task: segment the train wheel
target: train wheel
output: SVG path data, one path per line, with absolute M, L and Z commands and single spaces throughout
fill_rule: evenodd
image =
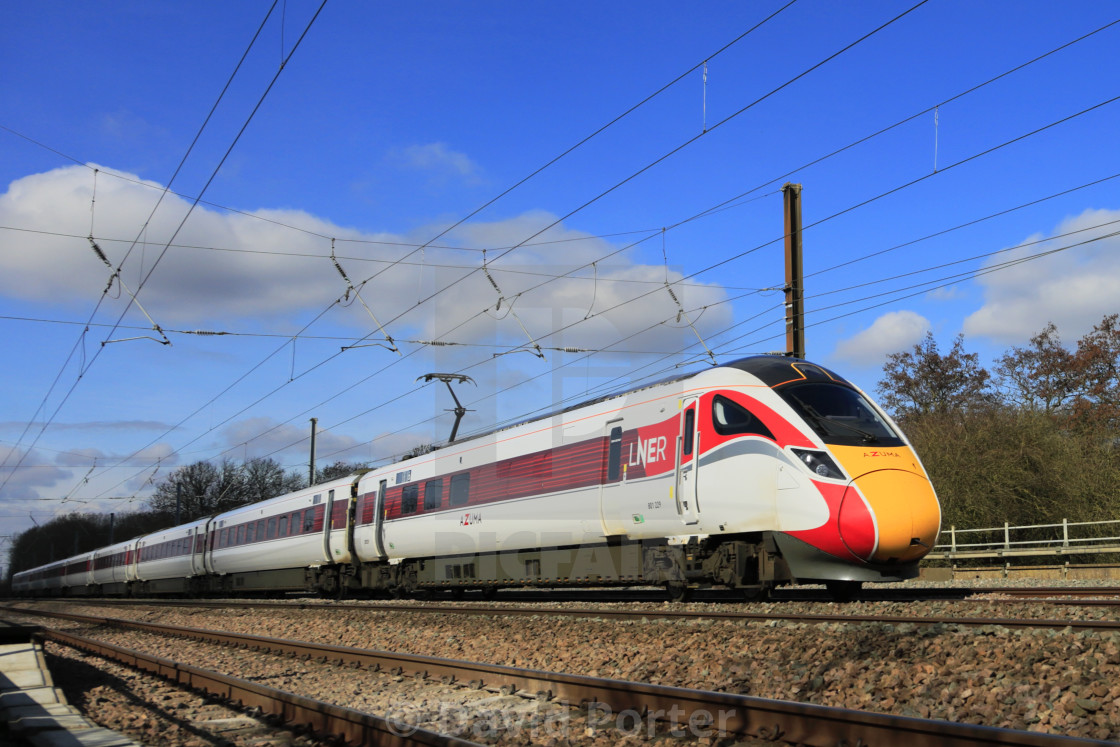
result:
M 665 583 L 665 588 L 670 600 L 676 602 L 682 602 L 687 601 L 691 593 L 687 583 L 670 581 Z
M 764 585 L 752 586 L 743 587 L 739 590 L 742 594 L 743 601 L 750 602 L 763 602 L 769 600 L 771 588 Z
M 862 588 L 862 582 L 858 581 L 838 581 L 826 581 L 826 588 L 829 595 L 835 602 L 851 602 L 857 597 Z

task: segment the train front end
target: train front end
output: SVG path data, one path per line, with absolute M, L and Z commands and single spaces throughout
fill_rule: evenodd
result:
M 817 527 L 780 533 L 775 539 L 798 581 L 886 581 L 916 577 L 918 562 L 932 549 L 940 529 L 941 513 L 936 493 L 916 453 L 892 420 L 853 385 L 832 372 L 814 364 L 786 359 L 763 371 L 754 370 L 799 417 L 814 442 L 814 448 L 789 448 L 813 476 L 813 484 L 827 505 L 829 520 Z

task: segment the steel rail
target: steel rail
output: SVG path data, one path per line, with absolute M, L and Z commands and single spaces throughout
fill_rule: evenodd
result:
M 640 718 L 673 719 L 675 723 L 718 725 L 720 732 L 813 746 L 906 744 L 910 747 L 953 747 L 978 746 L 1061 747 L 1065 745 L 1114 744 L 1109 742 L 937 720 L 883 714 L 727 693 L 683 688 L 425 656 L 280 639 L 68 613 L 40 611 L 31 614 L 117 626 L 226 644 L 402 675 L 439 678 L 448 683 L 465 683 L 476 688 L 548 698 L 592 710 L 605 704 L 611 713 L 629 712 Z
M 257 708 L 287 724 L 305 727 L 321 735 L 338 738 L 351 745 L 384 745 L 394 747 L 421 745 L 445 747 L 481 747 L 476 743 L 401 724 L 379 716 L 332 704 L 130 649 L 60 631 L 43 629 L 35 634 L 40 637 L 89 652 L 159 676 L 181 685 L 208 693 L 247 708 Z
M 1120 587 L 1037 587 L 1033 588 L 1021 587 L 993 587 L 991 588 L 978 588 L 973 590 L 973 595 L 986 595 L 990 594 L 1032 598 L 1063 597 L 1086 597 L 1091 598 L 1120 597 Z
M 930 616 L 926 615 L 901 616 L 897 615 L 800 613 L 786 612 L 751 612 L 704 610 L 629 610 L 594 608 L 583 609 L 548 607 L 463 606 L 449 605 L 353 604 L 342 605 L 326 603 L 320 604 L 269 602 L 238 602 L 244 607 L 310 610 L 321 610 L 333 612 L 358 611 L 451 614 L 498 616 L 535 616 L 544 615 L 579 618 L 599 618 L 616 620 L 714 620 L 746 622 L 775 620 L 799 623 L 863 623 L 976 626 L 999 626 L 1014 629 L 1069 629 L 1081 631 L 1120 631 L 1120 621 L 1024 618 Z M 164 602 L 174 606 L 226 608 L 231 605 L 218 603 Z M 972 600 L 978 603 L 988 603 L 999 600 Z M 83 602 L 95 606 L 104 602 Z M 80 600 L 67 600 L 82 605 Z

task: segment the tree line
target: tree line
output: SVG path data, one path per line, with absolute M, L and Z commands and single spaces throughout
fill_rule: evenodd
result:
M 1115 313 L 1106 317 L 1068 350 L 1062 343 L 1056 326 L 1050 322 L 1024 346 L 1008 349 L 989 371 L 980 364 L 977 354 L 965 352 L 963 336 L 958 336 L 944 354 L 930 333 L 910 350 L 889 355 L 877 388 L 880 403 L 890 412 L 913 443 L 932 480 L 942 505 L 943 527 L 971 528 L 1058 522 L 1120 519 L 1120 439 L 1120 323 Z
M 176 469 L 158 484 L 142 510 L 128 513 L 100 514 L 73 513 L 59 516 L 16 535 L 9 551 L 9 576 L 24 569 L 35 567 L 199 518 L 288 493 L 308 486 L 307 475 L 297 471 L 287 471 L 273 459 L 253 459 L 242 462 L 226 459 L 215 465 L 207 461 L 199 461 Z M 316 484 L 351 474 L 364 465 L 336 462 L 316 471 Z

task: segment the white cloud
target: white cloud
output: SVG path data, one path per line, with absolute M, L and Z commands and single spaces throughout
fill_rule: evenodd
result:
M 1078 244 L 1082 245 L 981 276 L 977 282 L 984 287 L 985 304 L 965 320 L 963 329 L 966 336 L 983 336 L 1004 344 L 1019 344 L 1038 332 L 1049 322 L 1053 322 L 1067 340 L 1087 332 L 1107 314 L 1120 310 L 1117 290 L 1120 286 L 1120 237 L 1098 238 L 1117 231 L 1118 225 L 1101 225 L 1120 220 L 1120 210 L 1088 210 L 1077 216 L 1066 220 L 1054 231 L 1055 238 L 1037 244 L 1044 236 L 1030 237 L 1020 246 L 990 259 L 987 267 Z M 1068 236 L 1060 236 L 1074 231 L 1082 231 Z
M 49 461 L 42 452 L 35 450 L 27 451 L 0 444 L 0 465 L 0 482 L 7 481 L 4 490 L 5 505 L 9 508 L 23 501 L 34 500 L 43 492 L 58 492 L 65 481 L 73 477 L 73 473 L 47 463 Z
M 597 349 L 637 333 L 623 345 L 630 350 L 672 350 L 694 339 L 686 325 L 657 325 L 676 316 L 677 306 L 664 288 L 665 268 L 634 263 L 625 253 L 551 283 L 544 282 L 617 251 L 618 246 L 558 224 L 497 262 L 500 248 L 488 253 L 489 272 L 507 300 L 497 309 L 498 295 L 483 272 L 480 252 L 430 247 L 406 257 L 418 242 L 407 237 L 344 228 L 298 210 L 259 210 L 251 214 L 227 213 L 199 205 L 163 255 L 163 250 L 190 207 L 185 200 L 168 194 L 141 237 L 148 243 L 128 247 L 160 198 L 160 186 L 123 173 L 119 179 L 102 167 L 93 203 L 93 171 L 77 165 L 17 179 L 0 198 L 0 224 L 20 230 L 0 231 L 0 292 L 13 299 L 85 312 L 101 295 L 111 274 L 89 246 L 91 208 L 96 241 L 133 292 L 150 272 L 139 298 L 156 322 L 167 328 L 284 332 L 300 328 L 309 313 L 317 314 L 345 295 L 347 287 L 331 260 L 332 236 L 338 261 L 355 285 L 372 278 L 362 289 L 362 299 L 394 338 L 444 339 L 464 343 L 518 346 L 566 325 L 575 325 L 542 344 Z M 478 247 L 513 247 L 557 220 L 547 212 L 530 212 L 501 221 L 464 224 L 439 242 Z M 335 325 L 335 333 L 379 336 L 368 312 L 350 296 L 316 326 Z M 673 289 L 690 312 L 726 298 L 721 286 L 695 284 Z M 702 330 L 719 328 L 731 320 L 730 309 L 714 305 L 702 315 Z M 116 285 L 102 307 L 105 318 L 116 318 L 129 299 Z M 135 307 L 124 323 L 147 325 Z M 446 286 L 431 303 L 417 304 Z M 670 271 L 669 282 L 679 281 L 681 274 Z
M 281 423 L 270 417 L 253 417 L 237 421 L 224 428 L 222 432 L 223 437 L 230 447 L 228 454 L 236 460 L 268 456 L 283 461 L 291 457 L 305 460 L 309 454 L 310 424 L 291 424 Z M 361 443 L 354 438 L 319 429 L 316 436 L 317 453 L 328 454 L 353 448 Z
M 936 288 L 926 294 L 926 298 L 931 301 L 938 301 L 943 302 L 954 301 L 967 298 L 965 290 L 958 285 L 951 285 L 946 287 Z
M 445 143 L 437 142 L 424 145 L 415 145 L 394 151 L 389 155 L 408 169 L 424 173 L 429 177 L 438 181 L 456 178 L 468 184 L 477 184 L 480 180 L 480 167 L 465 154 L 451 150 Z
M 677 306 L 665 288 L 666 268 L 637 262 L 617 244 L 574 230 L 543 210 L 456 228 L 437 243 L 462 249 L 430 247 L 410 253 L 446 226 L 427 226 L 414 237 L 344 228 L 299 210 L 260 210 L 248 215 L 198 206 L 139 294 L 146 310 L 165 328 L 290 334 L 330 306 L 309 334 L 355 340 L 368 332 L 372 343 L 379 335 L 364 307 L 353 298 L 332 306 L 348 289 L 331 260 L 331 236 L 337 257 L 371 309 L 408 354 L 417 348 L 407 340 L 441 340 L 459 345 L 429 348 L 408 363 L 415 368 L 373 393 L 376 402 L 403 396 L 418 371 L 453 371 L 470 366 L 479 386 L 457 390 L 470 411 L 459 434 L 488 429 L 501 419 L 583 391 L 604 376 L 623 383 L 635 357 L 611 356 L 565 369 L 577 356 L 547 350 L 560 346 L 596 351 L 616 343 L 625 351 L 669 352 L 697 343 L 692 330 L 677 318 Z M 96 241 L 132 290 L 137 289 L 190 207 L 185 200 L 169 194 L 126 261 L 128 247 L 160 198 L 161 186 L 127 174 L 98 173 L 95 204 L 93 171 L 78 165 L 17 179 L 0 198 L 0 292 L 23 316 L 84 318 L 103 293 L 110 273 L 89 246 L 91 208 Z M 123 510 L 127 499 L 138 501 L 177 464 L 199 457 L 172 454 L 174 440 L 196 433 L 198 424 L 177 425 L 174 436 L 128 459 L 136 444 L 166 426 L 158 419 L 178 405 L 172 401 L 167 408 L 120 411 L 121 422 L 101 422 L 101 415 L 54 424 L 51 433 L 78 434 L 81 443 L 53 442 L 50 447 L 68 452 L 51 460 L 32 454 L 36 470 L 20 468 L 4 489 L 4 500 L 20 501 L 20 511 L 47 511 L 85 510 Z M 374 417 L 319 434 L 319 462 L 379 460 L 422 443 L 446 440 L 450 425 L 450 398 L 442 386 L 433 386 L 406 422 Z M 230 422 L 201 454 L 212 459 L 224 445 L 234 460 L 274 454 L 288 466 L 307 462 L 307 421 L 282 424 L 290 409 L 272 403 L 266 417 Z M 681 273 L 670 270 L 667 278 L 704 335 L 727 326 L 733 317 L 722 286 L 681 282 Z M 304 407 L 374 375 L 366 366 L 375 351 L 348 352 L 328 382 L 309 380 Z M 205 357 L 205 371 L 227 380 L 241 373 L 222 367 L 238 357 L 176 344 L 167 350 Z M 114 283 L 95 321 L 115 321 L 129 299 Z M 351 404 L 330 403 L 347 417 L 371 407 L 369 387 L 353 389 Z M 212 397 L 192 389 L 195 381 L 186 375 L 175 396 L 185 402 Z M 492 396 L 497 389 L 529 381 L 531 397 Z M 528 345 L 532 339 L 546 349 L 547 363 L 524 352 L 492 357 Z M 193 373 L 200 358 L 180 358 L 170 365 Z M 482 253 L 471 247 L 487 247 L 487 268 L 503 299 L 482 270 Z M 0 429 L 22 431 L 24 423 L 7 420 Z M 134 308 L 124 324 L 146 323 Z M 150 392 L 129 392 L 139 404 L 150 400 Z M 535 236 L 501 260 L 499 254 Z M 74 500 L 59 504 L 58 499 L 76 490 Z M 238 338 L 216 338 L 236 348 Z M 335 353 L 337 341 L 321 343 Z M 125 459 L 121 469 L 104 469 Z
M 930 322 L 923 316 L 911 311 L 897 311 L 882 315 L 868 328 L 845 340 L 839 341 L 834 352 L 835 357 L 855 367 L 864 368 L 881 366 L 888 355 L 909 348 L 919 341 L 931 328 Z

